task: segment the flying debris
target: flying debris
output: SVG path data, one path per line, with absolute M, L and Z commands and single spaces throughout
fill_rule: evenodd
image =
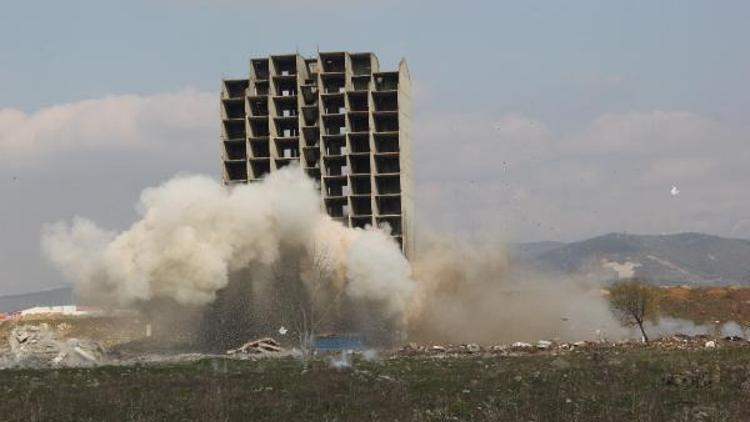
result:
M 676 196 L 679 195 L 680 191 L 676 186 L 673 186 L 671 190 L 670 189 L 670 193 L 672 196 Z

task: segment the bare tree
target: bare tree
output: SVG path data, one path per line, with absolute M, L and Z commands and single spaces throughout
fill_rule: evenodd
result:
M 657 315 L 657 302 L 656 292 L 649 286 L 638 280 L 631 280 L 631 281 L 614 284 L 609 290 L 610 298 L 610 306 L 614 314 L 616 315 L 623 325 L 630 326 L 638 326 L 641 332 L 644 342 L 648 343 L 649 339 L 644 327 L 645 320 L 650 319 L 654 319 Z
M 290 254 L 285 254 L 272 268 L 272 289 L 274 293 L 276 307 L 275 311 L 279 313 L 281 324 L 288 328 L 291 335 L 297 336 L 300 349 L 307 356 L 312 352 L 314 339 L 320 329 L 331 322 L 332 314 L 342 293 L 333 287 L 334 275 L 333 263 L 327 250 L 316 245 L 312 252 L 296 251 Z

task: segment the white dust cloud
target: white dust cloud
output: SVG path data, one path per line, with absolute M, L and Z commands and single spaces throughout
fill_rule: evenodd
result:
M 204 305 L 212 302 L 219 290 L 227 286 L 231 274 L 240 270 L 273 265 L 280 258 L 280 250 L 287 247 L 307 249 L 310 254 L 323 247 L 335 266 L 336 273 L 346 275 L 336 283 L 347 297 L 380 304 L 389 318 L 403 316 L 415 288 L 408 263 L 395 242 L 381 228 L 352 229 L 335 222 L 322 211 L 319 194 L 313 182 L 296 166 L 269 175 L 263 182 L 228 188 L 206 176 L 180 176 L 143 192 L 138 207 L 141 218 L 126 231 L 119 233 L 102 230 L 86 219 L 76 218 L 70 224 L 63 222 L 45 227 L 41 244 L 47 256 L 75 285 L 77 294 L 86 299 L 122 306 L 137 305 L 160 299 L 172 299 L 183 305 Z

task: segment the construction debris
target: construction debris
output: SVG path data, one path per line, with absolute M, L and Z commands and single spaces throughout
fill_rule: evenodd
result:
M 241 355 L 255 357 L 277 357 L 285 354 L 285 350 L 278 342 L 271 338 L 264 338 L 248 342 L 238 348 L 229 350 L 225 353 L 229 355 Z
M 537 349 L 544 350 L 549 348 L 552 346 L 552 342 L 551 341 L 543 340 L 539 340 L 536 345 Z
M 25 325 L 14 327 L 8 338 L 8 348 L 0 359 L 0 366 L 7 367 L 83 367 L 94 366 L 102 362 L 106 355 L 104 349 L 97 343 L 87 340 L 74 338 L 64 339 L 60 337 L 60 330 L 52 329 L 48 324 L 44 323 L 39 325 Z
M 481 346 L 473 344 L 455 345 L 451 344 L 435 345 L 419 345 L 415 343 L 411 343 L 395 351 L 396 356 L 455 357 L 472 354 L 482 354 L 486 356 L 521 356 L 537 354 L 560 355 L 574 353 L 594 351 L 599 352 L 616 352 L 639 348 L 656 348 L 666 350 L 692 350 L 733 347 L 750 347 L 750 340 L 739 337 L 712 337 L 704 335 L 691 336 L 682 334 L 677 334 L 673 336 L 659 338 L 647 343 L 635 340 L 607 341 L 578 341 L 571 343 L 540 340 L 535 343 L 518 342 L 488 346 Z

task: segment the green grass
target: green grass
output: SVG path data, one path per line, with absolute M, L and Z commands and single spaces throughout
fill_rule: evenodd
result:
M 750 348 L 742 348 L 689 351 L 666 351 L 650 349 L 589 351 L 560 356 L 482 357 L 477 356 L 452 358 L 400 357 L 378 362 L 356 361 L 352 370 L 340 371 L 330 369 L 323 358 L 306 365 L 294 360 L 237 361 L 222 359 L 208 359 L 197 363 L 159 366 L 105 367 L 90 369 L 26 370 L 0 370 L 0 420 L 94 420 L 307 420 L 475 420 L 578 421 L 750 420 L 750 408 L 745 404 L 750 395 Z

